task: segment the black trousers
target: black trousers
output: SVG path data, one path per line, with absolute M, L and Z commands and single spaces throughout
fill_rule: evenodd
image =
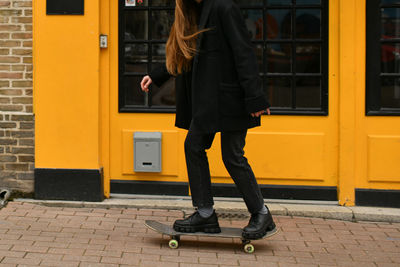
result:
M 225 166 L 242 196 L 250 213 L 255 214 L 263 208 L 264 202 L 260 189 L 253 172 L 247 160 L 244 156 L 245 139 L 247 134 L 247 130 L 241 131 L 221 132 L 221 142 L 222 158 Z M 211 183 L 209 165 L 207 155 L 205 150 L 210 148 L 215 137 L 215 133 L 202 133 L 197 131 L 191 127 L 187 135 L 185 142 L 185 152 L 189 181 L 192 197 L 193 206 L 200 208 L 203 207 L 211 207 L 214 203 L 211 188 Z

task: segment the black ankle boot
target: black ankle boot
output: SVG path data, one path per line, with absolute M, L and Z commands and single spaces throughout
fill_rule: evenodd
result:
M 178 232 L 194 233 L 195 232 L 218 233 L 222 232 L 219 226 L 218 219 L 216 214 L 214 210 L 213 214 L 210 217 L 206 218 L 201 217 L 199 213 L 197 211 L 187 218 L 182 220 L 176 220 L 173 226 L 174 230 Z
M 261 214 L 257 213 L 252 215 L 248 224 L 243 230 L 242 236 L 246 239 L 260 239 L 265 236 L 268 232 L 273 231 L 276 227 L 276 226 L 273 220 L 270 212 L 267 213 L 269 214 Z

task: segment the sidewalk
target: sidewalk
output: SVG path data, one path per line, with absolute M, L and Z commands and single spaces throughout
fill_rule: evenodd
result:
M 300 201 L 269 199 L 264 199 L 273 215 L 308 217 L 352 221 L 392 222 L 400 222 L 400 209 L 392 208 L 366 207 L 347 207 L 339 206 L 335 201 Z M 15 200 L 35 204 L 57 207 L 74 207 L 97 208 L 148 208 L 169 209 L 182 210 L 192 212 L 192 203 L 190 197 L 164 196 L 136 195 L 126 195 L 112 194 L 111 199 L 106 199 L 102 202 L 57 201 L 45 200 L 19 199 Z M 215 208 L 220 215 L 225 216 L 243 217 L 248 215 L 247 209 L 242 199 L 236 198 L 215 198 Z
M 256 250 L 254 254 L 244 254 L 239 240 L 225 239 L 182 237 L 181 246 L 175 250 L 168 248 L 168 238 L 147 229 L 143 224 L 145 219 L 153 219 L 172 224 L 174 220 L 183 216 L 183 212 L 165 208 L 156 209 L 152 208 L 102 207 L 64 207 L 59 203 L 55 206 L 46 206 L 36 203 L 13 201 L 0 211 L 0 266 L 115 266 L 212 267 L 245 266 L 251 267 L 288 266 L 364 266 L 400 266 L 400 223 L 380 222 L 355 222 L 326 219 L 276 215 L 274 217 L 281 232 L 269 239 L 254 242 Z M 220 218 L 220 225 L 242 227 L 246 225 L 248 219 L 238 216 L 231 218 Z M 234 209 L 225 214 L 235 214 Z M 81 206 L 90 204 L 80 203 Z

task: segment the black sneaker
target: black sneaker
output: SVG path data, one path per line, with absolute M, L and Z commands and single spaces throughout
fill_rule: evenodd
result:
M 263 238 L 267 233 L 268 232 L 273 231 L 276 227 L 276 226 L 273 220 L 270 212 L 267 213 L 269 214 L 254 214 L 252 215 L 248 224 L 243 230 L 242 237 L 246 239 L 250 239 L 254 240 Z
M 176 220 L 173 226 L 174 230 L 178 232 L 192 233 L 196 232 L 215 233 L 220 233 L 221 231 L 215 211 L 213 213 L 210 217 L 206 218 L 201 217 L 199 213 L 197 211 L 191 215 L 187 218 L 182 220 Z

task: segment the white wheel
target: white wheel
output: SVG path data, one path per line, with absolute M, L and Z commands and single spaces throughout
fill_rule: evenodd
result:
M 173 239 L 169 241 L 169 247 L 173 249 L 177 249 L 179 246 L 179 242 L 177 240 Z
M 251 244 L 246 244 L 244 247 L 244 251 L 247 253 L 252 254 L 250 253 L 254 253 L 254 249 L 255 250 L 253 245 Z

